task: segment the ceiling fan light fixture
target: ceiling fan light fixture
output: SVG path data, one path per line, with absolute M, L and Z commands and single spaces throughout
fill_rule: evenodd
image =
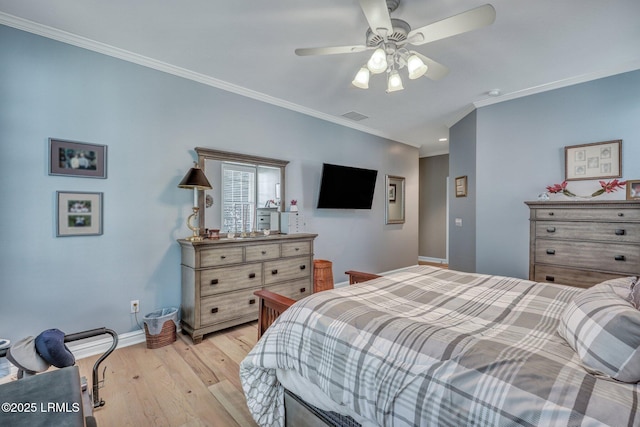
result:
M 404 89 L 402 82 L 402 80 L 397 70 L 392 70 L 389 75 L 388 80 L 388 85 L 387 92 L 392 92 L 399 91 Z
M 423 76 L 427 72 L 428 68 L 426 64 L 416 55 L 412 54 L 407 61 L 407 67 L 410 80 L 411 79 L 416 79 Z
M 368 89 L 369 85 L 368 86 L 370 76 L 370 72 L 368 68 L 364 66 L 357 72 L 357 73 L 352 83 L 355 86 L 362 89 Z
M 381 48 L 377 48 L 372 55 L 367 64 L 368 69 L 374 74 L 378 74 L 383 72 L 387 70 L 388 66 L 386 58 L 386 52 Z

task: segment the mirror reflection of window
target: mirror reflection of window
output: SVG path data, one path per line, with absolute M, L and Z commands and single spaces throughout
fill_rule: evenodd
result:
M 256 181 L 257 171 L 255 166 L 251 166 L 236 164 L 224 163 L 222 166 L 222 226 L 221 231 L 224 233 L 231 232 L 236 233 L 249 232 L 254 229 L 254 223 L 256 203 Z

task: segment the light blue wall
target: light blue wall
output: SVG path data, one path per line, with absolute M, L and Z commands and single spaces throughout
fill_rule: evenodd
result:
M 56 327 L 68 333 L 105 326 L 122 333 L 138 329 L 128 307 L 131 299 L 141 300 L 141 314 L 180 303 L 180 257 L 177 239 L 191 234 L 185 224 L 193 199 L 192 192 L 176 188 L 195 158 L 194 147 L 199 146 L 289 160 L 286 185 L 288 197 L 298 199 L 301 211 L 307 216 L 310 231 L 318 233 L 315 257 L 333 260 L 335 282 L 345 280 L 344 271 L 354 269 L 378 272 L 415 264 L 418 250 L 418 150 L 407 146 L 147 68 L 0 25 L 0 260 L 0 337 L 17 339 Z M 315 209 L 322 161 L 379 170 L 373 209 L 369 211 L 319 211 Z M 104 192 L 104 236 L 55 238 L 55 193 L 60 190 Z M 108 145 L 108 176 L 107 180 L 49 176 L 47 164 L 49 137 Z M 384 174 L 406 176 L 407 223 L 396 226 L 384 226 Z
M 623 139 L 623 179 L 640 179 L 640 74 L 639 70 L 480 108 L 477 110 L 476 147 L 457 154 L 464 157 L 475 151 L 476 161 L 476 202 L 474 207 L 469 207 L 468 214 L 476 216 L 476 272 L 501 274 L 528 278 L 529 212 L 523 201 L 533 200 L 548 186 L 564 180 L 564 146 Z M 597 180 L 570 183 L 577 194 L 589 194 L 600 188 Z M 452 129 L 451 146 L 459 144 Z M 621 190 L 615 197 L 625 199 Z M 453 127 L 465 126 L 463 121 Z
M 455 270 L 471 272 L 475 271 L 476 218 L 474 209 L 477 198 L 476 194 L 476 136 L 477 116 L 474 110 L 450 129 L 449 182 L 449 267 Z M 455 178 L 467 176 L 467 197 L 456 197 Z M 456 220 L 460 220 L 462 225 L 457 225 Z

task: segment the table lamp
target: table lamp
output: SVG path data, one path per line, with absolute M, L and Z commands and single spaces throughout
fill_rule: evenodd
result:
M 198 206 L 197 190 L 205 190 L 212 189 L 212 187 L 201 168 L 194 161 L 194 165 L 188 172 L 181 181 L 178 186 L 180 188 L 193 189 L 194 193 L 194 203 L 193 212 L 187 219 L 187 225 L 189 229 L 193 231 L 193 235 L 186 238 L 186 240 L 193 241 L 201 241 L 204 239 L 200 236 L 199 227 L 193 225 L 192 222 L 197 219 L 199 209 Z

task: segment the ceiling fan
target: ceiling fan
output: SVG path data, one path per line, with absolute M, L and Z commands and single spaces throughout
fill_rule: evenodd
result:
M 366 35 L 366 43 L 362 45 L 309 48 L 300 48 L 295 50 L 296 55 L 301 56 L 340 54 L 362 52 L 368 50 L 375 50 L 368 63 L 360 68 L 353 81 L 354 86 L 364 89 L 368 88 L 370 74 L 378 74 L 386 71 L 388 81 L 387 92 L 402 90 L 403 86 L 398 70 L 407 67 L 409 78 L 414 79 L 424 76 L 436 81 L 447 75 L 449 71 L 447 67 L 415 51 L 407 49 L 409 45 L 418 46 L 485 27 L 492 24 L 495 19 L 495 9 L 490 3 L 413 30 L 405 20 L 391 18 L 389 14 L 397 9 L 401 0 L 358 0 L 369 25 Z

